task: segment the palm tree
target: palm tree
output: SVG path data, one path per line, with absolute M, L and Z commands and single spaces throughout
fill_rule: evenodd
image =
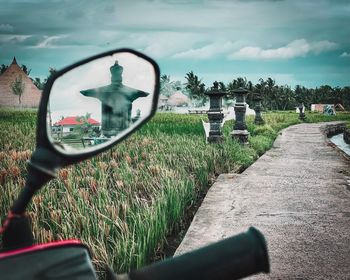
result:
M 237 89 L 241 87 L 243 88 L 247 88 L 248 83 L 246 77 L 242 78 L 243 77 L 238 77 L 237 79 L 231 80 L 233 81 L 228 84 L 228 90 L 233 91 L 231 90 Z
M 207 101 L 207 97 L 205 94 L 205 85 L 202 81 L 202 80 L 198 78 L 199 77 L 192 72 L 194 71 L 190 71 L 188 74 L 187 72 L 185 77 L 187 81 L 187 83 L 185 83 L 185 87 L 188 92 L 191 99 L 194 99 L 199 106 L 204 106 L 205 102 Z
M 269 101 L 270 106 L 270 110 L 273 110 L 274 108 L 273 104 L 274 105 L 276 97 L 275 82 L 276 81 L 269 77 L 268 77 L 266 81 L 266 94 Z
M 292 89 L 287 85 L 282 86 L 278 87 L 277 102 L 278 102 L 277 109 L 285 110 L 293 108 L 295 103 L 294 95 Z
M 267 109 L 268 97 L 266 94 L 266 82 L 261 78 L 257 81 L 260 81 L 254 87 L 255 91 L 261 95 L 262 99 L 262 107 Z
M 172 94 L 174 93 L 175 89 L 174 82 L 170 81 L 170 76 L 168 75 L 162 75 L 160 78 L 160 90 L 161 94 L 166 96 L 168 97 Z
M 304 103 L 305 105 L 307 101 L 307 95 L 306 88 L 300 85 L 296 85 L 295 90 L 294 88 L 295 95 L 295 99 L 298 104 Z

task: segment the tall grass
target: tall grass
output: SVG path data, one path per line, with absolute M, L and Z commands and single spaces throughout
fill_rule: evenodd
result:
M 251 134 L 249 146 L 243 146 L 232 140 L 229 134 L 232 129 L 233 121 L 226 123 L 224 127 L 225 141 L 218 145 L 207 145 L 205 141 L 201 120 L 204 116 L 160 114 L 121 144 L 102 154 L 79 164 L 60 170 L 57 178 L 40 191 L 29 208 L 29 214 L 33 221 L 33 231 L 38 242 L 44 242 L 78 237 L 92 249 L 95 264 L 99 269 L 105 264 L 112 266 L 115 271 L 122 272 L 144 265 L 151 260 L 164 244 L 166 235 L 179 226 L 187 210 L 195 203 L 199 195 L 207 190 L 217 174 L 237 171 L 250 165 L 271 146 L 280 129 L 300 122 L 296 113 L 271 113 L 263 115 L 267 123 L 262 126 L 253 125 L 253 117 L 248 117 L 248 128 Z M 27 111 L 0 110 L 0 210 L 2 219 L 8 210 L 12 201 L 23 185 L 26 172 L 26 163 L 35 145 L 36 113 Z M 349 114 L 341 114 L 335 117 L 309 116 L 308 121 L 317 121 L 345 119 L 349 120 Z

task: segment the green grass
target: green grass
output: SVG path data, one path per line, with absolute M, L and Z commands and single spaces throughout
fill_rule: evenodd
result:
M 280 130 L 290 125 L 300 123 L 297 114 L 292 111 L 263 114 L 266 124 L 262 126 L 254 126 L 252 117 L 247 117 L 248 129 L 251 133 L 249 146 L 242 146 L 231 139 L 232 120 L 225 124 L 224 129 L 225 141 L 219 145 L 207 145 L 205 141 L 201 120 L 204 116 L 165 114 L 158 114 L 147 124 L 121 144 L 98 156 L 74 166 L 62 169 L 59 173 L 58 178 L 49 183 L 35 198 L 29 209 L 29 214 L 33 220 L 33 230 L 38 242 L 71 238 L 79 238 L 92 249 L 95 264 L 100 268 L 107 263 L 116 271 L 123 272 L 148 263 L 163 247 L 166 235 L 180 228 L 184 215 L 197 200 L 201 193 L 205 192 L 218 174 L 237 171 L 250 165 L 272 145 Z M 30 111 L 0 110 L 0 210 L 2 219 L 7 212 L 12 201 L 23 185 L 26 172 L 26 163 L 35 145 L 36 112 Z M 326 117 L 316 114 L 307 114 L 308 122 L 339 120 L 350 120 L 350 115 L 343 113 L 333 117 Z

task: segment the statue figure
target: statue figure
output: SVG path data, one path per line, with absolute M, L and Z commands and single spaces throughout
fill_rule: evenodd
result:
M 83 90 L 79 92 L 85 96 L 97 98 L 101 101 L 102 107 L 102 135 L 109 138 L 110 137 L 115 136 L 120 132 L 128 128 L 132 123 L 131 115 L 132 107 L 132 103 L 137 99 L 141 97 L 145 97 L 149 95 L 149 93 L 136 89 L 128 87 L 122 84 L 122 79 L 123 67 L 116 61 L 114 65 L 110 67 L 111 77 L 111 84 L 109 85 L 93 89 Z
M 307 120 L 306 119 L 305 110 L 304 103 L 300 103 L 298 107 L 299 111 L 299 119 L 303 121 Z

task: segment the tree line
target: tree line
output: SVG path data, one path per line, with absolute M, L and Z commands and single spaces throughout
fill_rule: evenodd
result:
M 350 110 L 350 86 L 338 87 L 332 87 L 328 85 L 324 85 L 314 88 L 308 88 L 301 85 L 297 85 L 293 88 L 288 85 L 277 85 L 274 79 L 269 77 L 265 80 L 260 78 L 255 85 L 245 77 L 238 77 L 226 84 L 222 81 L 218 81 L 219 85 L 219 89 L 228 93 L 224 98 L 224 105 L 229 106 L 232 102 L 232 96 L 229 95 L 232 91 L 241 87 L 248 90 L 247 103 L 253 105 L 253 98 L 255 93 L 259 93 L 262 98 L 262 104 L 265 110 L 291 110 L 302 103 L 308 108 L 313 104 L 340 104 L 346 109 Z M 184 94 L 188 95 L 194 105 L 199 107 L 205 105 L 208 100 L 206 93 L 211 87 L 206 85 L 192 70 L 185 75 L 186 82 L 184 84 L 179 81 L 172 81 L 169 75 L 161 75 L 160 84 L 161 95 L 169 96 L 177 90 L 182 90 Z M 38 89 L 42 90 L 50 76 L 57 71 L 53 68 L 49 68 L 49 74 L 43 81 L 39 78 L 30 78 Z M 25 65 L 21 65 L 21 69 L 29 76 L 31 70 Z M 9 67 L 3 64 L 0 67 L 0 76 Z
M 247 103 L 253 106 L 254 93 L 259 93 L 262 98 L 262 104 L 265 110 L 292 110 L 302 103 L 308 108 L 313 104 L 340 104 L 346 109 L 350 110 L 350 86 L 338 87 L 332 87 L 328 85 L 323 85 L 319 87 L 309 88 L 301 85 L 297 85 L 293 88 L 288 85 L 277 85 L 274 79 L 269 77 L 265 80 L 260 78 L 255 85 L 244 77 L 238 77 L 226 84 L 222 81 L 218 81 L 219 85 L 219 89 L 228 93 L 224 100 L 224 105 L 228 106 L 232 101 L 230 94 L 232 91 L 241 87 L 248 90 Z M 170 76 L 166 75 L 161 75 L 161 94 L 168 96 L 178 89 L 182 90 L 184 94 L 188 95 L 196 106 L 202 106 L 207 102 L 208 98 L 205 94 L 211 87 L 207 87 L 201 79 L 191 71 L 185 74 L 186 81 L 183 85 L 180 81 L 171 81 Z

